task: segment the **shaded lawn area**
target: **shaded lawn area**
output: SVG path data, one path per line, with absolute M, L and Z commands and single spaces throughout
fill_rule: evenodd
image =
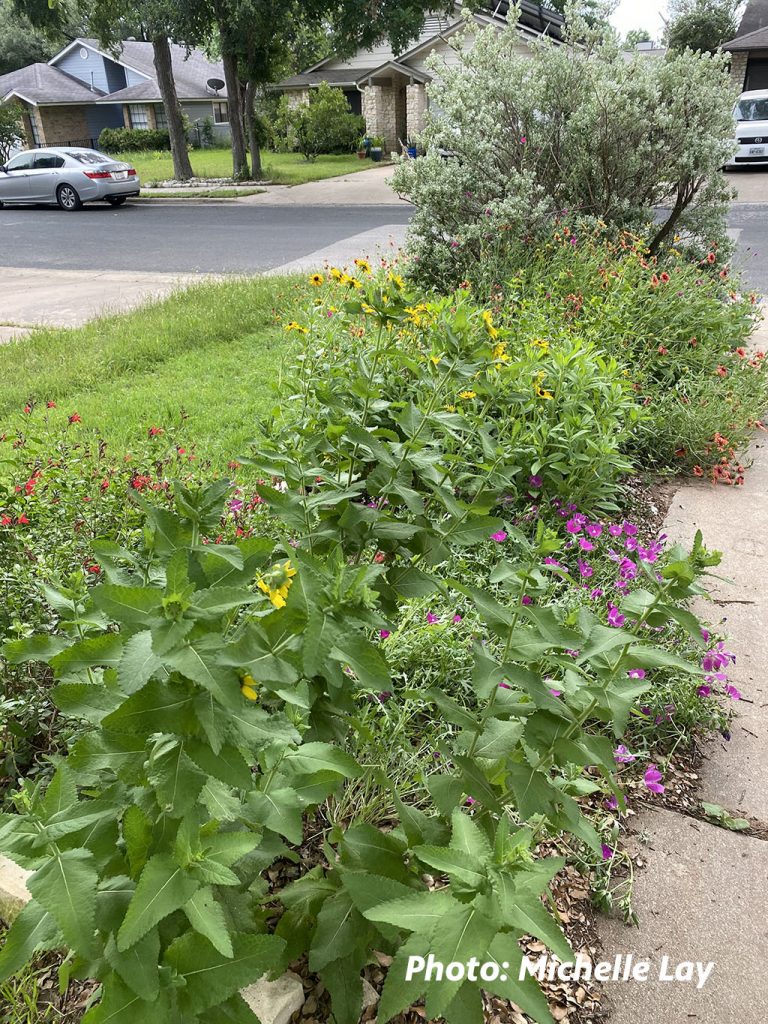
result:
M 269 413 L 275 402 L 274 386 L 292 343 L 283 326 L 309 289 L 303 276 L 228 280 L 198 285 L 152 305 L 127 314 L 102 318 L 76 329 L 46 329 L 0 348 L 0 430 L 16 429 L 24 403 L 55 401 L 63 414 L 79 413 L 84 431 L 96 431 L 116 452 L 126 452 L 155 425 L 220 468 L 244 452 L 256 433 L 256 419 Z
M 300 153 L 273 153 L 265 151 L 262 156 L 262 163 L 266 179 L 279 183 L 292 185 L 368 169 L 374 166 L 370 160 L 360 160 L 356 154 L 338 155 L 321 155 L 311 162 L 307 162 Z M 173 179 L 173 165 L 170 153 L 162 151 L 155 152 L 114 154 L 115 159 L 123 160 L 132 164 L 139 173 L 142 185 L 149 186 L 150 182 Z M 232 158 L 230 149 L 192 150 L 190 158 L 195 175 L 201 177 L 232 177 Z

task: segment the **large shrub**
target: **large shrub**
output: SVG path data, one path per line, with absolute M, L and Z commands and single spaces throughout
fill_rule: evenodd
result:
M 142 152 L 171 149 L 168 129 L 104 128 L 100 134 L 99 139 L 99 147 L 107 152 Z
M 732 151 L 732 96 L 725 57 L 685 53 L 654 61 L 639 55 L 628 62 L 614 41 L 591 42 L 588 28 L 576 25 L 580 41 L 561 45 L 544 38 L 522 53 L 517 29 L 478 31 L 471 47 L 458 43 L 454 62 L 432 57 L 431 102 L 438 112 L 429 117 L 424 139 L 429 151 L 423 160 L 401 162 L 392 181 L 396 190 L 417 204 L 409 241 L 420 278 L 429 285 L 448 287 L 476 274 L 479 265 L 487 281 L 503 279 L 511 258 L 538 240 L 563 210 L 611 229 L 631 227 L 646 234 L 654 252 L 674 233 L 688 235 L 687 244 L 701 247 L 724 235 L 723 212 L 730 192 L 719 171 Z M 656 224 L 653 210 L 664 207 L 669 211 Z
M 353 150 L 365 128 L 364 118 L 350 112 L 346 98 L 341 90 L 333 88 L 326 83 L 321 83 L 319 87 L 311 92 L 308 103 L 292 104 L 288 96 L 283 96 L 279 104 L 275 127 L 276 136 L 287 149 L 296 149 L 304 155 L 307 160 L 311 160 L 321 153 L 346 153 Z
M 24 138 L 24 131 L 21 107 L 17 104 L 0 104 L 0 165 L 4 164 L 8 159 L 12 151 Z

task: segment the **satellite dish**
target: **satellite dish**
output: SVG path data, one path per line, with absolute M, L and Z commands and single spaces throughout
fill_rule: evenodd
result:
M 216 78 L 212 78 L 207 81 L 208 87 L 215 92 L 225 87 L 225 83 L 223 80 Z

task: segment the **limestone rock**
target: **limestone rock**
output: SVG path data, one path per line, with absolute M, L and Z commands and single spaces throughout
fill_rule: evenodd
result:
M 9 925 L 31 898 L 26 886 L 26 881 L 30 873 L 4 857 L 0 855 L 0 918 Z
M 301 979 L 294 972 L 287 972 L 274 981 L 262 979 L 242 990 L 241 995 L 248 1005 L 257 1016 L 262 1024 L 288 1024 L 293 1014 L 304 1005 L 304 991 Z

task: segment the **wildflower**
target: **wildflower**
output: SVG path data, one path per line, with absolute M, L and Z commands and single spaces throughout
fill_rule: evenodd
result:
M 631 537 L 636 535 L 638 531 L 637 526 L 633 524 L 628 522 L 624 522 L 623 527 L 623 531 L 627 537 Z
M 442 357 L 440 356 L 433 356 L 430 358 L 430 362 L 436 367 L 438 366 L 440 362 Z
M 614 760 L 620 764 L 628 764 L 636 760 L 636 755 L 632 754 L 624 744 L 619 744 L 614 752 Z
M 734 352 L 742 359 L 746 358 L 747 354 L 747 350 L 742 347 L 737 347 Z
M 507 540 L 508 535 L 505 531 L 500 530 L 490 535 L 490 539 L 491 539 L 497 543 L 502 543 Z
M 725 688 L 725 694 L 735 701 L 738 701 L 742 699 L 742 695 L 738 689 L 732 685 L 728 684 Z
M 353 263 L 362 271 L 367 274 L 371 274 L 372 271 L 371 266 L 368 260 L 364 258 L 356 258 Z
M 505 342 L 500 342 L 495 345 L 492 351 L 492 358 L 497 361 L 505 362 L 509 361 L 509 355 L 507 354 Z
M 651 286 L 654 288 L 658 287 L 660 283 L 658 276 L 654 274 L 651 279 Z
M 0 519 L 0 526 L 7 526 L 12 525 L 13 521 L 11 517 L 7 515 L 3 515 Z
M 604 843 L 601 843 L 601 851 L 603 860 L 609 860 L 613 858 L 614 852 L 612 848 Z
M 87 566 L 87 571 L 92 574 L 97 574 L 101 572 L 101 568 L 99 564 L 94 563 Z
M 148 437 L 153 438 L 159 436 L 163 434 L 163 429 L 155 426 L 151 426 L 148 430 Z
M 73 424 L 82 422 L 80 415 L 76 412 L 73 412 L 68 419 L 69 424 Z
M 521 600 L 521 604 L 525 606 L 529 606 L 533 603 L 532 598 L 528 595 L 524 595 Z
M 29 525 L 29 520 L 23 512 L 17 519 L 16 521 L 18 525 Z
M 590 578 L 594 573 L 594 569 L 586 562 L 578 559 L 578 567 L 580 574 L 582 578 Z
M 460 624 L 462 621 L 462 616 L 458 614 L 454 614 L 452 621 L 455 624 Z
M 497 339 L 499 332 L 493 323 L 493 316 L 492 312 L 488 310 L 484 310 L 481 316 L 482 321 L 488 334 L 493 339 Z
M 470 400 L 475 398 L 477 394 L 473 391 L 469 390 L 467 391 L 463 391 L 459 393 L 459 398 L 465 400 Z
M 670 280 L 670 275 L 665 270 L 660 276 L 661 281 L 664 283 L 668 283 Z
M 476 801 L 473 797 L 469 796 L 466 800 L 466 806 L 470 807 L 474 805 Z
M 703 477 L 704 473 L 703 468 L 699 465 L 695 465 L 693 468 L 693 472 L 696 477 Z
M 310 282 L 313 286 L 318 287 L 324 284 L 324 277 L 319 273 L 313 273 L 310 278 Z
M 32 409 L 31 405 L 27 404 L 23 407 L 23 412 L 28 415 L 32 413 Z
M 647 788 L 653 793 L 660 794 L 665 791 L 665 787 L 661 783 L 662 775 L 658 770 L 655 764 L 650 764 L 644 774 L 644 782 Z
M 439 617 L 431 612 L 427 612 L 426 619 L 427 623 L 431 625 L 434 624 L 439 623 Z
M 55 402 L 50 400 L 46 403 L 46 407 L 49 409 L 55 409 L 57 406 Z
M 333 280 L 340 282 L 345 275 L 343 273 L 340 269 L 336 267 L 332 267 L 330 270 L 330 275 Z
M 590 598 L 594 600 L 600 598 L 604 596 L 604 592 L 602 588 L 594 588 L 590 593 Z
M 627 675 L 631 679 L 637 679 L 641 680 L 646 678 L 646 671 L 640 668 L 636 668 L 628 671 Z
M 405 284 L 404 280 L 402 276 L 394 273 L 389 273 L 389 279 L 395 287 L 396 289 L 401 290 L 404 288 Z
M 702 685 L 698 687 L 696 692 L 699 697 L 709 697 L 712 691 L 711 686 L 707 685 Z
M 585 531 L 588 535 L 594 539 L 596 539 L 600 537 L 603 531 L 602 525 L 598 523 L 591 523 L 586 525 Z
M 613 794 L 603 802 L 604 808 L 611 810 L 618 810 L 618 802 L 617 797 Z
M 616 606 L 611 604 L 609 605 L 608 618 L 608 624 L 613 627 L 620 628 L 625 624 L 625 616 L 621 614 Z
M 266 576 L 258 580 L 257 585 L 269 598 L 274 607 L 279 609 L 285 607 L 287 595 L 297 570 L 291 566 L 290 558 L 282 563 L 275 563 Z
M 617 537 L 621 536 L 622 532 L 622 526 L 616 524 L 612 524 L 608 526 L 608 533 L 613 537 Z
M 716 254 L 713 252 L 709 252 L 706 257 L 706 262 L 711 265 L 716 262 Z
M 294 321 L 292 321 L 286 324 L 284 328 L 286 332 L 295 332 L 303 334 L 308 334 L 308 329 L 302 326 Z
M 566 526 L 566 530 L 571 534 L 577 534 L 581 531 L 583 527 L 581 521 L 574 517 L 567 521 Z
M 595 550 L 595 546 L 592 542 L 587 539 L 582 537 L 583 538 L 579 538 L 579 545 L 582 550 L 588 552 Z
M 379 632 L 380 639 L 384 640 L 388 638 L 391 634 L 390 630 L 385 629 L 381 629 Z
M 659 344 L 658 349 L 658 354 L 663 355 L 667 355 L 669 354 L 669 350 L 664 346 Z
M 241 679 L 240 691 L 245 698 L 254 702 L 258 700 L 258 693 L 256 689 L 256 682 L 250 674 L 246 673 Z
M 529 478 L 529 485 L 534 488 L 541 488 L 543 485 L 543 480 L 540 476 L 536 475 L 531 475 Z

